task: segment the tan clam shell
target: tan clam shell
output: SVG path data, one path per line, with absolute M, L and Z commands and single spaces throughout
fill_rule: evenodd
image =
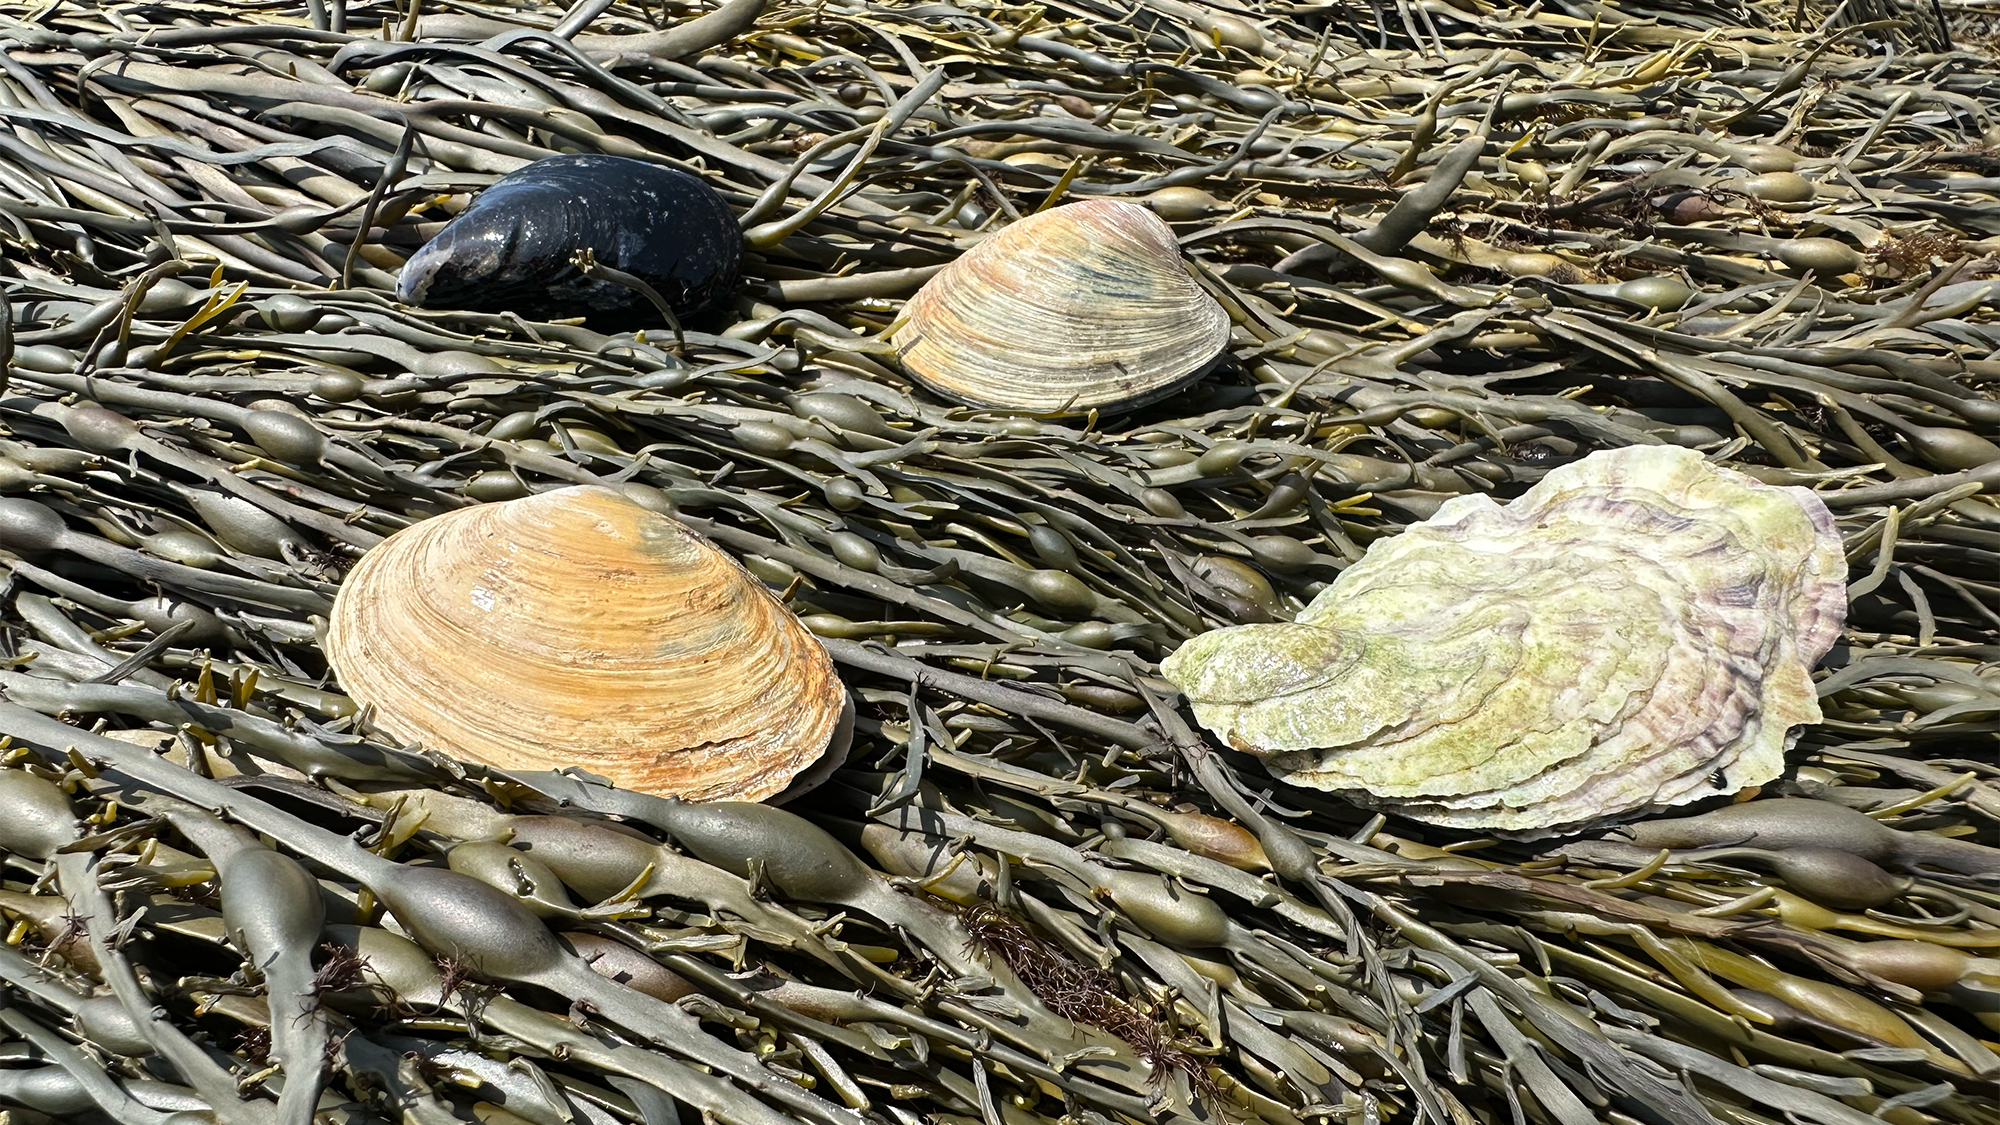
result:
M 926 386 L 945 397 L 972 405 L 1057 414 L 1130 407 L 1165 396 L 1203 374 L 1228 344 L 1229 316 L 1184 270 L 1175 236 L 1164 222 L 1142 205 L 1112 200 L 1088 200 L 1052 209 L 1010 224 L 932 277 L 906 305 L 906 323 L 892 337 L 906 368 Z
M 629 789 L 701 800 L 759 800 L 778 793 L 824 754 L 841 726 L 847 698 L 828 655 L 814 636 L 762 585 L 701 535 L 607 487 L 574 487 L 450 512 L 399 532 L 364 556 L 341 587 L 325 644 L 344 689 L 389 733 L 454 757 L 517 771 L 581 767 Z

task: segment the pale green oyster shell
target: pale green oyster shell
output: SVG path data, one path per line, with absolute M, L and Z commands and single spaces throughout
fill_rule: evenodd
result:
M 1763 784 L 1779 775 L 1796 726 L 1821 719 L 1810 674 L 1843 625 L 1846 603 L 1842 543 L 1826 506 L 1806 488 L 1768 486 L 1679 447 L 1645 446 L 1600 452 L 1555 471 L 1504 508 L 1481 494 L 1453 498 L 1431 518 L 1373 546 L 1321 593 L 1295 622 L 1228 627 L 1194 638 L 1162 662 L 1162 674 L 1185 693 L 1200 724 L 1239 749 L 1263 756 L 1276 776 L 1434 824 L 1533 835 Z

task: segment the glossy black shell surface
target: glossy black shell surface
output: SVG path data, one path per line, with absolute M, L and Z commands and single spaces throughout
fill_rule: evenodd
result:
M 576 252 L 590 248 L 599 263 L 638 277 L 656 290 L 680 318 L 694 316 L 734 290 L 740 274 L 743 246 L 737 221 L 719 194 L 695 176 L 635 159 L 598 155 L 563 155 L 541 159 L 498 179 L 406 262 L 399 279 L 398 296 L 405 304 L 486 312 L 513 312 L 533 321 L 586 315 L 601 320 L 659 323 L 660 317 L 648 300 L 628 287 L 584 276 L 571 261 Z

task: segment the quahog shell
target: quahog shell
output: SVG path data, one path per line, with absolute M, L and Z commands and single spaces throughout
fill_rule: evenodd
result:
M 1290 783 L 1344 792 L 1361 802 L 1432 823 L 1532 835 L 1762 784 L 1779 775 L 1796 726 L 1821 719 L 1809 671 L 1834 641 L 1845 617 L 1845 562 L 1831 514 L 1808 489 L 1764 485 L 1679 447 L 1649 446 L 1600 452 L 1555 471 L 1504 508 L 1481 494 L 1452 498 L 1433 517 L 1373 546 L 1291 623 L 1239 626 L 1193 638 L 1162 663 L 1162 674 L 1186 694 L 1200 723 L 1237 748 L 1264 756 L 1273 772 Z
M 656 290 L 680 319 L 696 315 L 736 288 L 743 252 L 739 227 L 723 198 L 698 177 L 640 160 L 602 155 L 561 155 L 535 161 L 497 180 L 407 261 L 398 279 L 398 299 L 413 306 L 516 313 L 533 321 L 591 314 L 608 320 L 659 319 L 650 300 L 628 287 L 584 275 L 571 261 L 579 251 L 590 250 L 598 263 L 634 276 Z
M 892 338 L 907 369 L 930 390 L 960 403 L 1050 414 L 1131 408 L 1159 399 L 1198 379 L 1219 358 L 1229 339 L 1229 316 L 1186 272 L 1174 234 L 1164 221 L 1140 204 L 1090 199 L 1029 216 L 1004 228 L 933 276 L 907 303 L 906 322 Z
M 409 527 L 369 551 L 349 575 L 336 600 L 325 645 L 344 689 L 389 733 L 451 756 L 511 770 L 586 769 L 629 789 L 699 800 L 759 800 L 777 794 L 828 751 L 842 729 L 848 698 L 822 645 L 765 587 L 698 533 L 605 487 L 577 486 L 458 510 Z

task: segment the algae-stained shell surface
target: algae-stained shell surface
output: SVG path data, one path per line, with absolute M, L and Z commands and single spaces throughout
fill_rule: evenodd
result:
M 1221 354 L 1229 339 L 1228 315 L 1185 271 L 1172 229 L 1144 206 L 1115 200 L 1088 200 L 1038 213 L 1010 224 L 932 277 L 906 305 L 907 320 L 892 339 L 907 369 L 935 393 L 969 405 L 1050 413 L 1129 408 L 1158 399 L 1200 377 Z
M 1358 801 L 1433 823 L 1534 835 L 1769 782 L 1781 772 L 1794 727 L 1821 719 L 1810 671 L 1834 641 L 1845 618 L 1845 562 L 1831 514 L 1808 489 L 1768 486 L 1677 447 L 1649 446 L 1601 452 L 1556 470 L 1505 507 L 1479 495 L 1453 498 L 1431 518 L 1377 544 L 1324 590 L 1295 622 L 1226 628 L 1192 639 L 1162 663 L 1163 675 L 1183 691 L 1202 725 L 1235 747 L 1264 756 L 1275 775 L 1295 784 L 1345 792 Z
M 633 790 L 698 799 L 758 800 L 776 794 L 824 754 L 841 724 L 847 696 L 822 645 L 768 590 L 704 537 L 609 488 L 583 486 L 455 511 L 409 527 L 369 551 L 348 577 L 336 600 L 325 644 L 343 686 L 387 732 L 448 755 L 516 771 L 581 767 Z
M 743 249 L 738 225 L 721 194 L 693 175 L 632 158 L 583 154 L 546 157 L 520 168 L 492 184 L 405 263 L 398 280 L 398 299 L 416 306 L 516 313 L 536 321 L 583 314 L 612 320 L 659 317 L 648 298 L 626 286 L 584 275 L 572 261 L 577 253 L 588 249 L 598 263 L 634 276 L 655 290 L 680 318 L 697 314 L 734 290 L 739 278 Z

